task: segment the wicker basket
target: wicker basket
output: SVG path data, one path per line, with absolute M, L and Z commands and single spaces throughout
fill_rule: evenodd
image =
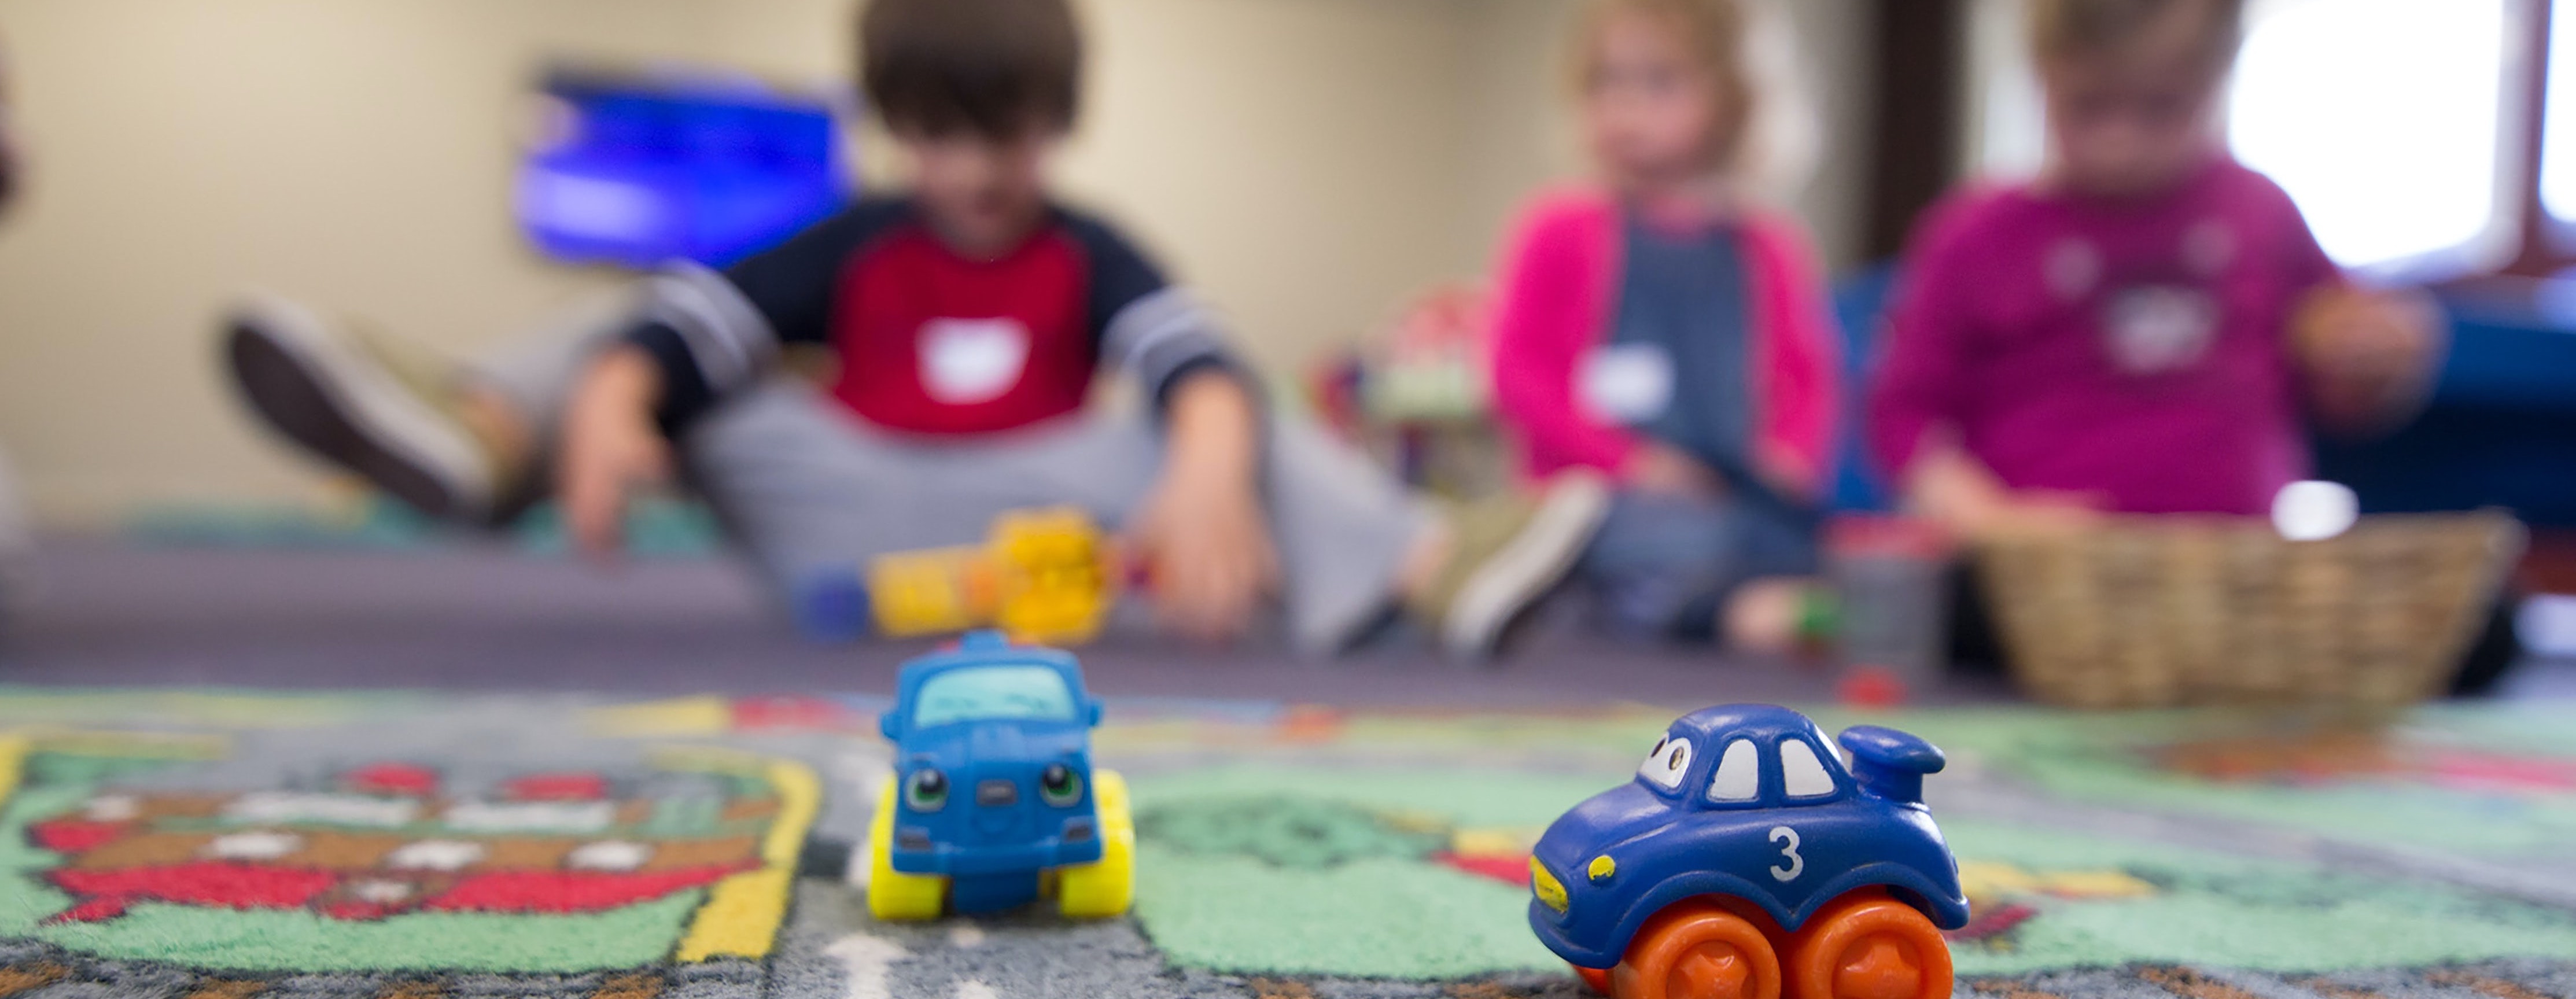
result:
M 2286 542 L 2264 520 L 2249 518 L 2120 518 L 2098 532 L 1998 540 L 1979 547 L 1979 572 L 2015 677 L 2039 701 L 2092 709 L 2186 704 L 2292 702 L 2396 705 L 2439 695 L 2489 611 L 2527 539 L 2520 524 L 2504 513 L 2367 517 L 2348 533 L 2328 541 Z

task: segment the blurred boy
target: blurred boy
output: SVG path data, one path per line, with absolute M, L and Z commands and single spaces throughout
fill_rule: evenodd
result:
M 783 591 L 893 551 L 975 540 L 994 516 L 1015 508 L 1072 503 L 1119 527 L 1152 567 L 1152 600 L 1172 631 L 1213 641 L 1236 638 L 1275 588 L 1296 644 L 1315 651 L 1343 647 L 1396 605 L 1431 623 L 1455 652 L 1487 653 L 1507 623 L 1565 572 L 1606 502 L 1597 483 L 1574 479 L 1530 501 L 1453 523 L 1432 515 L 1363 462 L 1298 424 L 1265 425 L 1250 377 L 1224 345 L 1214 318 L 1107 224 L 1051 201 L 1045 169 L 1076 118 L 1083 45 L 1065 0 L 876 0 L 860 23 L 864 87 L 910 169 L 908 196 L 863 202 L 724 273 L 681 266 L 653 282 L 640 320 L 608 337 L 571 338 L 472 372 L 420 363 L 332 331 L 303 311 L 275 303 L 245 311 L 232 324 L 229 351 L 238 381 L 255 408 L 286 435 L 429 512 L 475 523 L 505 518 L 551 489 L 582 549 L 601 555 L 614 549 L 624 502 L 634 489 L 681 475 L 713 504 L 737 540 Z M 1127 371 L 1152 403 L 1151 421 L 1082 417 L 1097 369 Z M 837 370 L 822 394 L 773 374 L 782 347 L 827 347 Z

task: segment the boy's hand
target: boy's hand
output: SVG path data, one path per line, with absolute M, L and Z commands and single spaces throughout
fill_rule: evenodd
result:
M 2362 433 L 2382 428 L 2410 414 L 2420 404 L 2436 372 L 2444 338 L 2436 309 L 2422 295 L 2332 286 L 2311 294 L 2292 319 L 2293 343 L 2306 374 L 2313 415 L 2327 430 Z
M 597 559 L 613 558 L 620 549 L 626 501 L 634 487 L 668 482 L 672 471 L 671 450 L 651 415 L 662 392 L 661 374 L 647 355 L 633 347 L 619 347 L 599 356 L 579 379 L 566 411 L 558 472 L 558 493 L 568 528 L 578 551 Z
M 1166 463 L 1162 475 L 1130 529 L 1129 543 L 1142 553 L 1150 568 L 1152 598 L 1164 625 L 1185 636 L 1212 642 L 1230 641 L 1244 632 L 1263 597 L 1276 586 L 1277 560 L 1255 484 L 1256 417 L 1251 398 L 1231 376 L 1210 372 L 1192 377 L 1173 389 L 1167 413 Z
M 2042 490 L 2010 490 L 1980 462 L 1951 444 L 1926 444 L 1907 479 L 1907 500 L 1915 511 L 1942 523 L 1954 536 L 1973 541 L 2005 536 L 2080 531 L 2097 524 L 2104 515 L 2105 499 L 2096 495 Z
M 1725 496 L 1726 488 L 1722 477 L 1704 462 L 1682 450 L 1657 441 L 1645 441 L 1635 449 L 1621 470 L 1621 479 L 1624 484 L 1640 493 L 1671 498 L 1713 500 Z

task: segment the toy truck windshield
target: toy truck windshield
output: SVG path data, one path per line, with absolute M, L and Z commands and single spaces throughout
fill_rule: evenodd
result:
M 1058 671 L 1043 665 L 997 665 L 954 669 L 937 674 L 921 684 L 912 718 L 913 728 L 927 728 L 969 721 L 1021 720 L 1072 722 L 1078 720 L 1075 698 Z

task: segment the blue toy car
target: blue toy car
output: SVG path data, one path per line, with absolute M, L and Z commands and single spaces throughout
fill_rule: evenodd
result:
M 945 911 L 984 912 L 1013 908 L 1051 895 L 1067 917 L 1103 917 L 1124 914 L 1132 899 L 1134 831 L 1124 779 L 1113 771 L 1092 769 L 1087 734 L 1100 720 L 1101 706 L 1085 692 L 1075 657 L 1061 651 L 1013 645 L 994 631 L 967 634 L 957 648 L 910 661 L 901 670 L 895 707 L 881 718 L 881 730 L 896 745 L 894 773 L 880 794 L 868 841 L 869 909 L 879 919 L 934 919 Z
M 1969 918 L 1954 860 L 1922 800 L 1922 779 L 1946 763 L 1939 749 L 1912 735 L 1870 725 L 1848 729 L 1839 740 L 1853 760 L 1847 772 L 1816 723 L 1797 712 L 1766 704 L 1707 708 L 1675 720 L 1628 784 L 1595 796 L 1560 817 L 1539 840 L 1531 859 L 1530 924 L 1540 940 L 1597 989 L 1620 999 L 1856 999 L 1948 999 L 1953 985 L 1950 956 L 1939 930 L 1963 927 Z

